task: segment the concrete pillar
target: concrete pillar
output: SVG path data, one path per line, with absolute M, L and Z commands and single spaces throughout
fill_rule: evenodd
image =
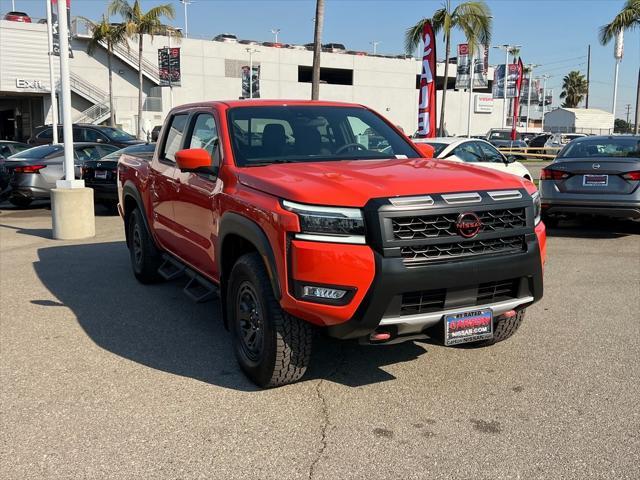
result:
M 95 236 L 95 221 L 93 195 L 93 190 L 90 188 L 56 188 L 51 190 L 51 200 L 52 222 L 53 238 L 63 240 L 72 240 L 90 238 Z

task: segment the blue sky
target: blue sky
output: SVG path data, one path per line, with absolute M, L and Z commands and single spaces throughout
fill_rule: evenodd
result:
M 623 0 L 488 0 L 494 19 L 493 44 L 509 43 L 522 45 L 521 53 L 524 62 L 542 64 L 537 73 L 547 73 L 553 77 L 547 82 L 557 96 L 560 92 L 563 75 L 574 68 L 586 73 L 586 56 L 588 43 L 592 48 L 591 89 L 590 106 L 611 109 L 614 64 L 612 44 L 605 47 L 600 46 L 597 39 L 598 27 L 610 20 L 624 4 Z M 315 0 L 195 0 L 189 7 L 189 35 L 208 39 L 221 32 L 233 32 L 239 37 L 265 41 L 272 39 L 271 28 L 280 28 L 279 41 L 291 43 L 307 43 L 312 41 Z M 379 53 L 401 53 L 405 29 L 423 16 L 430 16 L 441 4 L 441 0 L 327 0 L 323 42 L 340 42 L 355 50 L 371 50 L 370 42 L 374 40 L 381 42 L 378 47 Z M 631 119 L 635 110 L 635 97 L 638 68 L 640 64 L 640 30 L 625 35 L 625 54 L 620 68 L 619 95 L 617 110 L 618 117 L 625 118 L 625 104 L 631 104 Z M 106 8 L 108 0 L 72 0 L 72 13 L 95 18 Z M 45 0 L 15 0 L 17 9 L 24 10 L 35 17 L 44 16 Z M 175 26 L 184 26 L 183 8 L 178 0 L 159 0 L 174 5 L 176 11 Z M 500 63 L 504 57 L 497 49 L 490 52 L 490 64 Z M 11 9 L 11 0 L 0 0 L 0 13 Z M 158 0 L 143 0 L 143 9 L 158 4 Z M 464 37 L 455 33 L 453 44 L 464 42 Z M 444 47 L 440 41 L 438 55 L 444 58 Z M 455 6 L 459 0 L 451 0 Z

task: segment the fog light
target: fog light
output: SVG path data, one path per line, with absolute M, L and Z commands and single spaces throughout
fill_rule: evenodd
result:
M 347 291 L 345 290 L 322 287 L 314 286 L 303 286 L 303 297 L 311 297 L 332 300 L 340 300 L 346 295 Z

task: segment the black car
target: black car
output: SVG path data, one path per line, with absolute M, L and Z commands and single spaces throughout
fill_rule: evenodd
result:
M 145 143 L 120 129 L 114 127 L 90 124 L 73 124 L 73 142 L 88 142 L 110 144 L 122 148 L 132 145 Z M 51 125 L 46 125 L 36 128 L 33 135 L 27 142 L 31 145 L 42 145 L 52 143 L 53 137 L 53 130 Z M 61 143 L 63 137 L 62 132 L 62 126 L 58 126 L 58 139 Z
M 0 202 L 9 196 L 10 190 L 10 176 L 9 171 L 6 167 L 5 160 L 11 156 L 24 150 L 31 148 L 29 145 L 19 142 L 4 140 L 0 140 Z
M 544 147 L 547 140 L 553 135 L 550 133 L 543 133 L 537 135 L 530 140 L 528 144 L 528 147 L 533 148 L 540 148 Z
M 119 158 L 123 154 L 133 155 L 144 160 L 151 160 L 155 149 L 155 143 L 134 145 L 118 150 L 103 157 L 97 160 L 87 160 L 83 162 L 81 173 L 81 178 L 85 181 L 85 185 L 93 189 L 96 203 L 101 203 L 110 207 L 115 207 L 118 201 L 117 188 L 117 166 Z

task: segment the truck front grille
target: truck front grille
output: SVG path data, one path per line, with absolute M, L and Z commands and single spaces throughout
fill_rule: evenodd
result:
M 395 240 L 409 240 L 426 239 L 457 236 L 456 223 L 459 213 L 430 215 L 392 218 L 393 236 Z M 526 227 L 526 208 L 514 208 L 509 209 L 487 210 L 474 212 L 480 219 L 483 225 L 481 232 L 493 232 Z
M 431 290 L 403 293 L 402 297 L 400 311 L 401 316 L 424 314 L 441 311 L 445 309 L 445 303 L 447 295 L 447 289 L 435 289 Z M 477 291 L 474 302 L 473 296 L 467 303 L 455 307 L 465 308 L 489 304 L 518 298 L 518 288 L 520 283 L 520 279 L 512 279 L 496 281 L 479 284 L 477 287 Z
M 498 253 L 502 254 L 522 252 L 525 248 L 525 240 L 523 235 L 489 239 L 414 246 L 405 246 L 400 249 L 404 263 L 408 266 L 419 266 L 427 264 L 434 261 L 451 259 L 456 258 Z

